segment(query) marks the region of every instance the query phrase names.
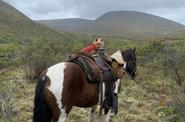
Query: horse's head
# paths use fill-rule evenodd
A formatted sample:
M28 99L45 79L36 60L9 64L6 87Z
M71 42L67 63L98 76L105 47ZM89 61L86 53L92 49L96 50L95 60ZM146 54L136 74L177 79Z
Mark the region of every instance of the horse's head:
M136 75L136 48L132 49L128 49L124 51L121 52L123 57L123 59L126 63L126 65L124 67L125 71L130 75L133 80L135 79Z

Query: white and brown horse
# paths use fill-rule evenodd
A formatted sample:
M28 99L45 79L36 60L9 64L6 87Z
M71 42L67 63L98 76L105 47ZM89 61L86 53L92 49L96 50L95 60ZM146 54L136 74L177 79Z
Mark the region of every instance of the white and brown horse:
M90 117L93 117L95 107L98 103L99 99L99 85L90 83L86 80L84 72L80 66L74 63L68 62L63 62L55 65L49 68L42 73L37 83L35 94L34 106L33 121L34 122L65 122L69 113L73 106L84 107L84 108L91 107L92 107L92 110L90 115L93 115ZM122 52L122 57L126 63L125 68L125 69L129 75L130 74L133 78L135 77L136 65L136 60L135 49L131 49ZM105 112L105 121L109 121L109 115L110 111ZM93 120L92 118L89 120Z

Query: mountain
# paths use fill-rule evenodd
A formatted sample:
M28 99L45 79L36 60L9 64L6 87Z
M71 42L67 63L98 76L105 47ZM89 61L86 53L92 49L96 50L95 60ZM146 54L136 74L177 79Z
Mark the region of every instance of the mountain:
M35 22L37 22L54 29L58 30L62 30L70 32L85 33L91 34L106 35L119 35L127 37L131 37L135 36L135 37L139 36L143 36L147 37L148 36L157 36L166 35L169 33L178 32L176 31L184 30L185 26L179 23L163 18L145 13L138 12L134 11L114 11L106 13L95 20L89 20L77 18L66 19L50 20L40 20Z
M5 43L15 41L24 42L29 40L38 39L43 39L52 41L54 40L58 40L62 41L67 40L74 40L76 37L73 35L72 34L61 31L59 33L56 31L36 23L19 11L12 6L1 0L0 1L0 43L7 42Z

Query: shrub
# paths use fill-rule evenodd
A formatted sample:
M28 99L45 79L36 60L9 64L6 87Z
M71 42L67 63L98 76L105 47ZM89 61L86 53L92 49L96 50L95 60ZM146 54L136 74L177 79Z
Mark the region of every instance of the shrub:
M185 52L181 51L179 51L172 49L168 47L167 46L164 50L164 58L162 63L164 75L171 78L177 82L177 84L182 85L182 83L185 79L185 75L184 77L185 71Z
M20 111L18 107L14 104L15 102L13 98L13 95L12 94L14 89L12 88L14 87L7 86L5 82L1 81L0 82L0 119L1 117L0 122L1 120L7 122L5 121L9 121L13 118L15 119L19 117L19 115Z
M13 44L1 44L0 47L0 70L14 63L15 61L16 56L20 47L18 44L17 44L11 43Z
M59 62L61 62L64 57L67 54L65 44L64 46L63 42L57 42L59 43L49 41L47 40L34 40L28 45L27 45L23 51L22 62L25 66L26 77L31 80L35 79L39 77L42 71L43 71L50 66Z

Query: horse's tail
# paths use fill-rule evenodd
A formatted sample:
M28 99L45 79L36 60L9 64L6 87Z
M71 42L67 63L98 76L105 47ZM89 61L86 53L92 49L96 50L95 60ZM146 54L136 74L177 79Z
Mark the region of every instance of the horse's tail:
M44 97L44 86L46 81L44 80L41 79L43 78L39 78L35 91L34 105L33 116L33 122L51 122L51 111ZM46 79L45 77L44 79Z

